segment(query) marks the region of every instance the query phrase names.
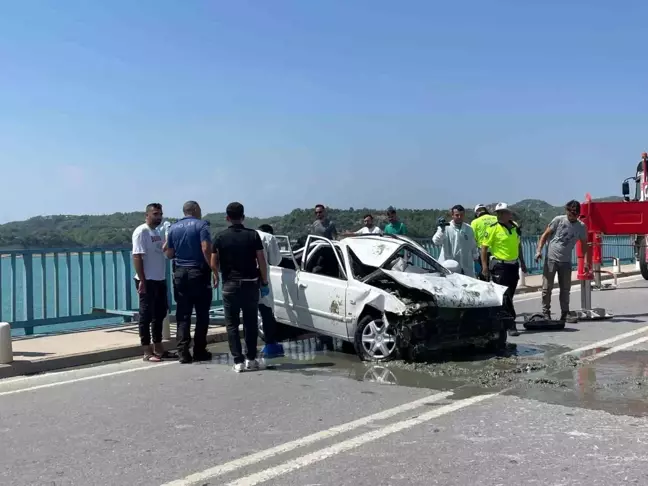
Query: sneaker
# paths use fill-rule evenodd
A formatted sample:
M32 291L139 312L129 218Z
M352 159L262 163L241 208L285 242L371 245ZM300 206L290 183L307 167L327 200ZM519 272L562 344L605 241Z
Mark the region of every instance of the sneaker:
M255 359L253 360L246 360L245 365L245 369L248 370L258 370L259 368L259 362Z
M550 321L552 320L552 316L550 311L547 311L542 313L544 319L548 320L546 321Z
M261 352L265 358L269 359L282 357L285 356L284 348L283 348L282 344L274 343L272 344L266 344L263 348Z
M238 373L244 371L245 367L244 363L238 363L233 366L233 370Z
M184 354L184 353L179 355L179 359L178 360L180 364L191 364L193 361L192 355L188 353Z

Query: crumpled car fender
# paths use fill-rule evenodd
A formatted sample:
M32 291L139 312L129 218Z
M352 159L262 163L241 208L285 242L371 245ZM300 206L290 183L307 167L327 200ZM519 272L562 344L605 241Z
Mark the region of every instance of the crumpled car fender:
M387 275L397 282L405 287L422 291L430 295L438 307L455 308L495 307L502 306L504 297L507 287L491 282L486 282L467 276L455 273L446 275L432 274L409 273L387 270L381 270Z
M365 285L361 293L353 297L360 312L368 306L372 307L383 314L387 312L395 314L403 314L408 310L408 306L397 297L384 290L378 288ZM356 318L359 316L353 316Z

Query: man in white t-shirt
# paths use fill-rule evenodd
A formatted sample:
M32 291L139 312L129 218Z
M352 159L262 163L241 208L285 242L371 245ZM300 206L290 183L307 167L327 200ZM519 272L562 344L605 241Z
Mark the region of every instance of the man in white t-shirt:
M350 236L354 234L373 234L382 235L383 231L379 227L374 224L373 216L370 214L366 214L363 219L364 227L354 232L346 232L345 235Z
M166 276L167 261L163 251L163 237L159 227L162 220L162 206L158 203L151 203L146 208L146 222L135 229L132 236L132 246L133 262L136 274L135 283L139 297L139 335L144 351L144 361L160 362L164 350L162 344L162 331L163 323L168 311Z

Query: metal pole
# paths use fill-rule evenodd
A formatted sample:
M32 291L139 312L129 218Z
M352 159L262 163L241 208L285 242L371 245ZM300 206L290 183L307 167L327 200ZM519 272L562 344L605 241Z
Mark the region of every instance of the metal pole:
M589 280L581 282L581 296L582 310L587 311L591 310L591 282L592 281Z

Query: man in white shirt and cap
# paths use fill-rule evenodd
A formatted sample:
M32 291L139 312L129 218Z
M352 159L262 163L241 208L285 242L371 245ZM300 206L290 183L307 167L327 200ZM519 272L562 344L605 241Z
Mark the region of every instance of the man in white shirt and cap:
M265 358L274 358L284 356L284 350L282 345L277 342L277 324L274 315L274 300L272 290L272 286L270 286L270 292L265 296L260 297L258 309L259 308L263 325L264 339L266 343L262 351ZM282 259L278 243L275 237L273 227L267 224L262 224L257 231L262 240L266 261L268 265L279 265ZM267 274L270 275L270 269L268 268Z
M473 230L470 225L463 222L465 211L464 207L460 205L456 205L451 209L452 219L451 223L446 224L445 220L441 221L437 230L432 240L434 245L442 247L439 259L441 263L446 260L453 260L458 261L462 274L475 278L475 268L474 263L479 255Z

